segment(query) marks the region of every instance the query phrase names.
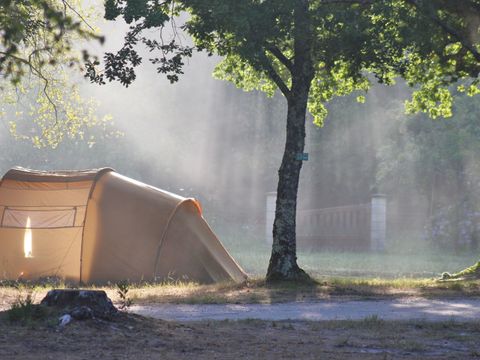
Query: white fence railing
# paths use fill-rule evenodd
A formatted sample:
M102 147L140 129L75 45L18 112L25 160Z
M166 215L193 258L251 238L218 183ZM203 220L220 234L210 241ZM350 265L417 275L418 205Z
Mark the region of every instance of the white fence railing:
M380 251L384 250L386 238L386 197L382 195L373 195L370 203L366 204L354 205L319 209L301 210L297 211L297 240L299 247L313 248L356 249ZM275 193L267 193L266 231L267 241L272 242L272 229L275 211Z

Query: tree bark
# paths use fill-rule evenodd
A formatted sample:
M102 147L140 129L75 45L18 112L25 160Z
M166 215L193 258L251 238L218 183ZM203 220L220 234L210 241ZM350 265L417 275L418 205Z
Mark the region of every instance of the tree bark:
M314 76L314 70L311 58L311 35L310 22L308 16L308 0L299 0L295 9L294 50L295 55L292 71L292 84L290 93L287 98L288 104L286 144L279 174L276 208L273 230L273 238L272 251L266 278L267 282L308 280L309 276L298 266L296 252L296 217L297 197L302 160L298 158L299 154L303 154L305 143L305 123L307 104L311 83Z
M297 154L303 153L305 144L305 129L306 99L297 99L293 98L289 102L288 106L287 125L287 137L285 149L279 173L275 217L273 229L273 238L272 251L267 274L267 281L292 280L308 279L308 275L298 267L296 253L296 217L297 197L299 182L299 178L302 165L302 161L297 158Z

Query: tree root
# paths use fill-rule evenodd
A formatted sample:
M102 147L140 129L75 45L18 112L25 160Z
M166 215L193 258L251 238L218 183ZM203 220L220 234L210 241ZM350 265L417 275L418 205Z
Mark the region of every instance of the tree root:
M478 262L471 266L457 273L451 274L447 272L444 272L439 280L443 281L452 280L465 280L480 279L480 261L478 261Z
M286 274L279 272L274 272L267 274L266 281L267 284L277 284L287 282L293 282L297 284L312 284L316 283L315 280L310 277L304 270L297 266L295 266Z

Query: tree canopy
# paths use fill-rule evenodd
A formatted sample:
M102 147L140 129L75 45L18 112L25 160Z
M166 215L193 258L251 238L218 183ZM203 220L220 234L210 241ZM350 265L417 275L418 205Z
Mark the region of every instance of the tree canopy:
M373 75L382 83L393 84L398 76L404 77L410 86L417 86L411 101L406 104L409 112L423 111L434 117L451 115L452 98L448 86L462 79L476 79L478 75L480 55L477 45L480 2L465 0L456 1L446 0L439 1L405 0L384 1L366 0L348 1L308 0L308 18L302 19L307 24L301 36L310 43L309 53L315 72L309 99L309 109L319 125L327 113L323 104L335 96L344 95L356 90L368 90ZM121 16L132 26L125 39L125 46L116 54L109 53L105 57L106 71L98 75L109 80L118 80L127 85L135 79L134 69L143 62L135 47L140 41L152 51L159 50L161 55L150 60L157 65L159 73L166 73L171 81L177 81L183 65L182 59L191 55L192 50L202 50L225 57L215 71L216 77L231 81L246 91L256 89L272 94L278 89L288 98L291 90L291 74L296 58L293 37L296 29L294 15L295 1L281 0L251 1L219 0L215 1L189 0L141 1L119 0L106 0L106 17L109 21ZM194 38L194 46L181 45L176 36L165 39L161 30L158 39L145 35L145 30L163 29L182 12L187 12L192 16L180 27ZM478 80L473 80L458 87L472 96L478 92Z
M408 112L423 111L433 117L450 116L452 107L451 85L456 84L458 90L473 95L479 92L477 76L480 70L480 56L478 45L478 29L480 14L480 2L476 0L305 0L154 0L106 0L106 19L112 20L122 17L131 27L125 38L125 44L119 53L106 53L104 72L97 70L98 63L90 63L88 74L93 81L118 80L126 86L135 80L135 68L143 62L136 49L137 43L142 43L152 52L159 52L158 57L151 58L159 73L164 73L172 83L179 79L185 57L189 57L194 49L222 56L223 60L215 69L215 76L229 81L246 90L259 89L271 95L278 89L286 98L288 105L286 146L280 170L272 252L267 278L271 280L305 278L296 261L295 219L299 176L302 165L299 155L305 150L305 117L307 109L313 115L315 124L321 125L327 113L325 103L335 97L360 91L358 101L364 101L361 91L367 91L373 81L394 85L396 77L402 77L415 89L412 98L406 105ZM178 32L179 28L193 37L193 46L182 45ZM168 22L173 23L172 37L165 36ZM180 24L179 16L186 12L190 16L184 24ZM151 29L157 29L158 37L152 37Z

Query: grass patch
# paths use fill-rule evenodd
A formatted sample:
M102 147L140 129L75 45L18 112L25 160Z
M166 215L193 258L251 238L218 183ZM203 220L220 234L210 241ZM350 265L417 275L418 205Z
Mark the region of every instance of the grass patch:
M144 287L132 288L130 294L135 304L150 303L188 303L193 304L204 303L208 304L231 303L271 303L301 301L314 301L339 297L351 299L371 299L401 297L407 296L439 298L462 297L473 297L480 296L480 281L474 280L454 283L446 282L440 282L434 279L413 279L409 278L391 279L330 278L317 278L312 284L280 283L272 285L266 284L264 279L254 279L242 284L226 283L207 285L201 285L193 283L186 283L179 285L152 285Z
M456 272L461 271L466 265L478 262L478 253L472 252L455 253L446 251L437 250L424 246L415 245L408 239L402 242L411 244L400 249L388 246L389 251L385 253L363 252L344 252L327 250L307 251L301 248L298 249L298 263L306 271L315 278L324 276L337 277L358 277L403 278L407 277L416 278L438 278L444 271ZM244 235L240 236L220 230L220 238L227 249L248 274L254 277L265 276L272 247L257 235Z
M87 289L101 289L106 291L108 296L121 308L127 300L129 304L175 303L198 304L222 304L226 303L237 304L257 303L302 302L339 298L353 300L405 297L445 298L466 297L480 297L480 280L450 281L438 281L434 279L424 279L402 278L391 279L373 278L360 278L318 277L311 283L297 283L289 282L270 285L262 278L251 279L241 284L229 282L206 285L190 282L181 282L157 284L144 283L128 285L128 299L123 298L115 285L104 287L87 287ZM0 287L0 308L7 309L17 300L18 296L26 291L34 291L41 300L50 288L46 287L39 288L32 284L30 288L24 284L20 289L16 287Z
M317 277L312 283L297 283L291 282L271 284L267 284L263 278L255 278L241 284L229 282L203 285L192 282L180 282L156 284L147 283L137 284L128 284L128 298L125 292L123 299L119 291L118 286L114 285L100 288L92 287L87 289L101 289L106 291L108 296L120 307L127 301L131 304L172 303L205 304L230 304L296 302L315 301L336 298L356 300L404 297L446 298L465 297L480 297L480 280L475 279L462 281L438 281L434 279L400 278L391 279L379 278L361 278ZM0 287L0 300L3 304L4 309L8 308L26 288L36 292L39 298L43 297L50 288L45 287L40 289L32 284L30 288L25 284L21 289L13 287Z
M12 323L18 323L22 325L33 325L42 321L49 319L51 315L51 311L48 308L34 303L34 296L32 292L29 292L25 295L18 294L15 300L11 305L10 309L6 311L5 315L8 321Z

